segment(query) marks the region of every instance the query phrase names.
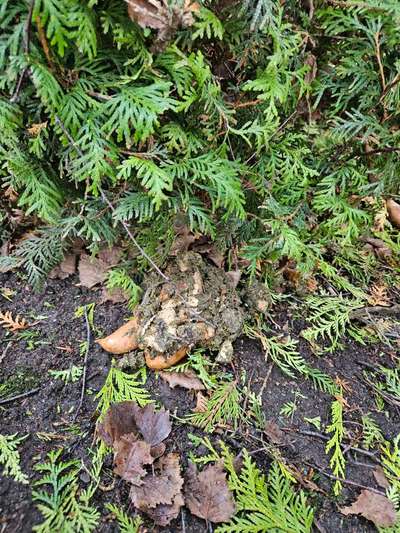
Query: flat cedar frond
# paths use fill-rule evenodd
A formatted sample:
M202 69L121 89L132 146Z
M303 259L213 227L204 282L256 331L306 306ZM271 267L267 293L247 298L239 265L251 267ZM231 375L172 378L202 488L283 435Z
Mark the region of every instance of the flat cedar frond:
M372 417L372 416L368 414L363 416L362 415L363 444L364 448L368 450L372 448L377 444L384 442L384 437L382 431L376 421Z
M253 461L247 450L242 451L243 464L238 474L234 462L234 457L224 446L223 453L224 463L229 475L229 485L234 494L237 509L237 513L230 523L217 527L217 533L255 533L265 531L279 531L303 533L311 533L314 511L307 503L305 494L301 491L295 492L292 482L275 461L270 468L267 478L262 474Z
M152 401L147 390L143 388L147 378L145 367L133 374L129 374L114 366L111 366L105 382L103 386L95 397L99 399L97 408L101 416L104 416L112 403L127 401L133 401L137 402L139 406L143 406Z
M400 509L400 435L397 435L392 442L384 441L381 446L381 459L385 475L390 484L387 494L395 506L398 512ZM396 533L397 529L392 532Z
M0 435L0 464L3 468L2 474L5 476L10 476L17 482L28 484L28 476L22 472L20 465L20 456L17 448L26 437L18 437L17 434L11 435Z
M346 462L341 447L344 434L343 419L343 402L339 399L332 402L331 409L331 424L326 428L326 432L332 434L332 435L327 443L325 451L328 453L333 449L330 461L330 465L335 476L344 479L345 477L345 468ZM341 482L339 479L335 481L333 491L336 496L340 494L342 486Z
M195 412L185 417L185 421L208 432L214 431L216 427L220 425L225 426L231 424L236 426L242 413L241 404L242 396L235 381L223 383L216 386L201 412Z
M13 318L11 310L4 312L0 311L0 325L12 332L14 332L25 329L29 327L29 325L26 320L18 315Z
M266 358L271 357L272 361L280 368L283 373L293 378L296 372L306 377L311 379L315 387L327 393L334 395L338 393L339 389L330 376L316 368L310 366L300 354L297 350L297 341L290 338L283 339L266 333L262 325L258 323L256 328L248 325L245 326L245 332L248 337L259 339L264 349Z
M34 490L32 494L33 501L37 503L38 510L42 513L44 521L38 525L34 526L33 530L39 533L52 533L56 531L62 532L73 531L79 533L90 533L96 530L100 515L98 511L90 505L85 491L79 494L79 481L80 461L72 460L64 462L60 458L62 450L53 450L47 454L47 462L35 465L35 470L41 473L42 477L34 484L37 488L41 486L41 490Z
M118 524L121 533L140 533L140 527L143 523L143 522L140 516L133 518L116 505L109 503L104 506L115 516L116 521Z
M329 345L325 349L325 351L332 351L337 348L341 337L345 335L346 330L351 324L351 312L364 306L363 301L355 299L353 300L341 297L315 297L313 296L308 298L307 305L310 311L307 321L312 325L303 331L302 335L305 339L311 342L315 342L320 339L328 341Z

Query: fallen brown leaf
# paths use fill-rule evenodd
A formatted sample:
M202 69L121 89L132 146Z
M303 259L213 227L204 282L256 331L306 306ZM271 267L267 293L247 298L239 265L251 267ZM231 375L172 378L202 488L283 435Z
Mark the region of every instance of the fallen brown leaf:
M133 504L136 508L146 513L159 525L167 525L174 518L178 516L180 507L184 504L181 493L183 484L183 479L180 474L179 454L170 453L157 460L154 464L154 474L149 474L143 478L141 486L132 486L130 493L130 497Z
M104 442L110 446L114 446L116 441L120 440L123 435L141 433L142 437L154 450L153 459L159 452L155 447L168 437L171 430L171 423L169 417L169 412L164 409L155 412L154 404L149 404L144 407L140 407L133 401L126 401L111 405L106 414L103 422L99 423L97 427L97 432Z
M383 488L386 489L390 487L390 484L385 475L383 468L379 465L377 465L373 471L373 475L378 485Z
M265 425L264 430L264 432L273 444L283 444L285 441L285 435L283 431L282 431L274 421L270 420L268 420Z
M111 405L107 412L103 421L97 425L97 432L104 442L109 446L113 446L115 441L119 440L124 435L131 433L137 433L137 428L135 420L136 410L139 408L135 402L127 401Z
M144 28L148 27L159 31L158 39L164 39L170 33L171 33L180 26L185 27L191 26L194 22L193 13L199 11L199 5L195 2L191 2L190 0L186 0L182 3L170 6L166 0L126 0L128 7L128 16L140 26Z
M389 288L384 284L375 283L375 284L371 286L370 293L368 297L368 303L373 306L391 306L390 299L387 292Z
M196 377L194 373L190 371L184 372L164 372L160 371L159 374L163 380L167 382L172 389L178 386L191 390L195 390L198 391L206 389L200 379Z
M81 254L78 268L80 285L89 288L91 288L100 283L104 282L107 276L107 271L113 266L117 265L122 253L122 249L115 246L114 247L101 250L95 258L87 254Z
M394 525L397 519L396 511L393 504L386 496L378 494L366 489L361 492L356 501L349 506L340 509L343 515L356 514L360 514L367 519L373 522L378 527L388 527Z
M390 248L381 239L369 237L364 237L362 240L368 244L373 250L377 256L379 258L383 260L387 260L392 257L392 252Z
M65 257L61 263L54 268L52 270L49 274L49 278L54 279L65 279L76 272L76 255L70 254Z
M311 84L314 79L316 78L317 72L317 61L315 56L311 53L309 53L306 58L303 64L309 67L308 71L305 75L304 80L306 84Z
M392 223L396 227L400 228L400 204L399 204L392 199L388 199L386 202L386 206L389 217L389 219Z
M159 411L155 411L154 404L151 403L142 408L137 408L135 415L135 421L137 426L146 442L153 446L157 445L167 438L171 431L171 423L169 417L169 411L165 411L163 408Z
M221 464L209 465L205 467L203 471L199 473L195 465L189 463L187 474L187 482L185 486L185 502L187 506L193 514L210 522L217 523L228 521L235 514L235 506L232 494L228 486L225 473Z
M153 464L154 458L151 454L151 448L149 444L142 440L137 440L137 435L132 433L124 435L119 439L114 442L114 461L115 467L113 471L125 480L133 484L138 485L142 483L140 479L146 475L146 471L143 466Z
M128 296L126 292L119 288L108 289L105 287L103 287L99 302L101 304L102 304L108 301L115 304L116 303L123 303L127 301L128 300Z

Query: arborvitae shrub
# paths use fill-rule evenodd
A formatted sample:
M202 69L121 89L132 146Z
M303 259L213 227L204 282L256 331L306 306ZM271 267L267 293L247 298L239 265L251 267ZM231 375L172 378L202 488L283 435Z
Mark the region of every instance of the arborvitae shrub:
M1 234L3 242L22 234L12 215L17 207L26 211L22 227L37 230L35 235L15 246L10 256L1 258L2 267L24 263L31 281L38 283L77 235L85 239L92 250L126 236L119 221L126 221L147 253L161 263L173 238L173 221L179 216L191 229L217 240L218 246L234 248L253 274L257 272L272 279L282 264L289 264L302 276L320 276L336 288L357 293L355 286L368 283L382 257L366 249L365 238L380 238L388 250L381 273L390 275L399 246L398 232L386 218L385 199L397 195L400 173L398 124L400 104L400 6L397 0L329 1L266 0L202 2L190 27L172 28L160 41L155 30L143 29L129 18L124 0L36 0L33 5L27 0L2 0L0 10L0 28ZM105 205L101 190L114 205L114 213ZM147 266L140 256L135 268ZM168 9L183 9L174 1Z

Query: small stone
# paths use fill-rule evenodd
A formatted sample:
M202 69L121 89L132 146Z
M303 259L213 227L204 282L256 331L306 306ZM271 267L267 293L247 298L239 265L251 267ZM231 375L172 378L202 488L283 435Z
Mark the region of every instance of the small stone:
M216 359L216 362L222 364L228 364L232 362L234 352L232 342L229 340L225 340L222 344L219 351L218 355Z

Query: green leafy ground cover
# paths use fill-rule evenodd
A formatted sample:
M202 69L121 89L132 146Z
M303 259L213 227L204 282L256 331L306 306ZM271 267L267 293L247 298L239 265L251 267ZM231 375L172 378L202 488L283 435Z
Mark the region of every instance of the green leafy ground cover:
M274 302L300 297L308 325L301 334L317 352L337 350L345 333L360 343L383 342L394 350L398 349L398 327L392 318L375 318L376 307L392 308L397 296L400 212L399 204L400 8L396 0L283 2L268 0L190 4L171 3L166 10L187 21L178 28L164 13L163 32L144 28L128 17L126 3L121 0L37 0L33 2L3 0L0 6L0 178L2 186L0 198L1 271L15 269L37 288L79 237L93 254L107 245L124 242L123 267L110 273L107 284L130 292L130 310L136 305L142 276L150 267L149 258L162 269L174 240L177 223L211 240L224 258L226 270L241 269L244 283L256 277L269 286ZM302 493L295 494L285 463L276 456L267 481L246 453L242 475L235 472L229 450L222 453L239 514L220 531L309 531L314 516ZM53 493L36 490L34 496L45 518L38 531L95 531L99 514L89 503L98 486L100 471L92 470L92 484L84 492L78 489L78 461L62 462L54 452L36 469L44 474L38 484L53 487ZM326 450L335 479L334 493L339 496L345 472L343 414L346 383L336 382L310 365L301 357L295 340L274 336L264 323L250 324L245 333L259 340L272 361L287 377L304 376L333 398ZM204 412L191 413L187 420L208 433L223 423L235 425L241 416L242 385L223 376L213 377L195 356L188 366L211 385ZM387 496L399 510L398 440L386 441L372 419L363 417L364 448L378 446L388 483ZM113 367L98 397L100 413L116 401L136 399L144 404L150 400L139 375L125 374ZM367 377L380 403L400 401L398 359L393 368L377 367ZM5 434L0 441L0 458L7 474L24 483L17 448L23 437ZM140 525L115 506L109 509L116 515L122 531L136 531ZM67 384L81 379L82 365L51 374ZM296 399L284 405L283 414L292 418L297 408ZM255 397L249 396L256 418L260 410ZM101 464L99 450L93 468ZM128 227L135 239L126 237Z

